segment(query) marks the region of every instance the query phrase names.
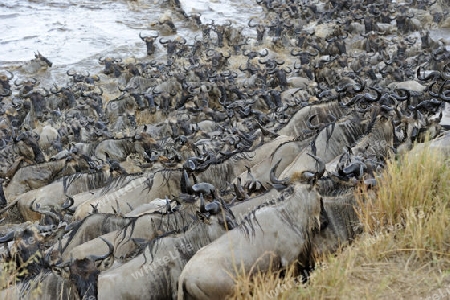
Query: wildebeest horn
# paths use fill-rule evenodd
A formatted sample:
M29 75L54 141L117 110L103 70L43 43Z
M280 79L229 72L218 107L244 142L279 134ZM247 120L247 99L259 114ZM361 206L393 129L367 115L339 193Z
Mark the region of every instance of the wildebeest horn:
M54 83L53 87L50 88L51 93L56 94L60 92L61 90L60 88L59 91L56 83ZM54 86L55 90L53 90L53 88Z
M72 205L73 207L74 201L73 197L66 195L66 200L61 206L62 209L67 209L71 207Z
M48 216L51 220L52 218L52 224L50 225L57 225L59 224L61 220L60 220L59 216L52 212L48 210L40 210L38 204L36 204L37 210L34 211L37 212L44 215L44 216Z
M428 86L428 90L427 90L430 96L431 95L433 97L439 97L439 93L435 93L433 90L434 85L438 83L439 82L435 81L433 83ZM442 88L441 86L440 90Z
M241 72L250 71L250 69L248 68L243 69L241 65L238 67Z
M45 95L42 96L47 97L51 94L50 93L49 90L45 88L42 89L45 91Z
M450 90L446 90L446 91L441 92L439 96L441 100L445 101L446 102L450 102Z
M194 45L196 41L197 42L201 41L203 40L197 40L197 37L201 35L195 35L194 40Z
M9 89L7 89L3 92L5 93L0 94L0 96L5 97L11 95L12 91Z
M281 184L285 185L289 184L289 179L287 178L280 180L276 177L275 173L278 167L278 166L282 159L279 159L277 163L271 168L270 173L270 182L273 184Z
M301 65L297 67L297 61L294 62L294 67L293 65L294 69L298 69L296 70L301 69L302 69L302 66Z
M250 18L250 20L248 22L248 26L251 28L253 28L259 25L260 24L254 24L252 25L251 23L254 18Z
M58 228L57 225L53 224L49 225L35 225L36 229L41 233L43 233L56 230Z
M88 256L93 260L96 261L105 259L110 256L114 253L114 246L107 240L102 237L99 237L100 239L106 243L109 249L109 252L106 254L98 256L99 255L92 255Z
M188 86L188 93L193 94L199 94L199 91L194 91L193 89L195 88L192 86Z
M306 122L307 127L312 130L315 130L320 128L320 126L318 125L312 125L311 123L313 119L317 117L317 114L313 114L315 115L310 116Z
M319 52L317 49L313 49L315 50L315 53L307 52L310 56L316 56L320 53Z
M405 95L404 96L400 96L400 95L396 93L392 94L393 97L397 100L401 102L405 101L409 99L410 99L410 91L406 89L398 89L398 91L403 91Z
M5 71L10 74L10 77L6 76L8 80L11 80L14 76L14 74L8 70Z
M4 243L11 242L14 238L14 231L11 231L5 235L1 237L0 238L0 243Z
M23 90L21 90L19 94L20 97L24 98L28 98L32 95L30 94L33 94L33 90L31 90L27 93L23 93Z
M302 52L300 51L299 51L295 53L295 49L291 49L290 54L293 56L300 56Z
M316 178L318 179L323 176L324 173L326 169L324 161L317 156L313 155L309 153L306 153L315 160L317 164L316 166L317 166Z
M159 43L164 45L165 44L166 44L170 41L168 40L162 40L165 38L161 37L159 40Z

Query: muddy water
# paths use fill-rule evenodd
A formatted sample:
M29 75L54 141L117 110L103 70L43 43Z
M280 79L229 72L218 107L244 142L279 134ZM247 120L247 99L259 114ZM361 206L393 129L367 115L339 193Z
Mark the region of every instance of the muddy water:
M139 32L146 34L155 34L155 23L163 14L170 14L177 28L177 34L186 38L188 42L201 33L189 26L182 14L171 8L166 1L144 0L132 1L64 0L1 0L0 5L0 68L15 67L23 76L34 73L34 68L22 68L23 63L29 61L34 58L34 52L38 51L55 64L44 76L51 80L58 81L68 68L79 70L87 69L94 72L100 69L97 60L99 56L111 55L117 57L131 57L142 58L146 56L145 45L139 37ZM254 0L181 0L182 8L187 13L200 12L202 22L226 23L229 19L236 25L246 25L250 16L261 16L261 8L257 6ZM157 53L164 54L164 48L158 44Z

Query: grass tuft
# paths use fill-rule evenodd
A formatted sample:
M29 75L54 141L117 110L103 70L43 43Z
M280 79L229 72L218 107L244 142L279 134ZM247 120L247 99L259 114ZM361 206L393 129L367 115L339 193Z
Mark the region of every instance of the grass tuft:
M302 284L298 282L295 272L287 271L284 277L280 279L279 272L242 276L236 279L237 285L235 294L232 299L402 299L429 299L450 289L450 169L449 160L437 152L425 147L421 150L413 150L400 159L388 161L384 171L378 179L377 190L368 190L361 186L355 194L357 202L356 210L364 233L357 237L351 246L346 247L333 254L328 254L317 258L317 268L311 275L308 283Z

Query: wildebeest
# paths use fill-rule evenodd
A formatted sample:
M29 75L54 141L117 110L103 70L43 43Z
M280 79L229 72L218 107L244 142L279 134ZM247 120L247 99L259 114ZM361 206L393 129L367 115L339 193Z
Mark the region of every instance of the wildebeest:
M271 254L275 255L275 260L281 263L281 267L286 267L298 259L300 255L308 256L307 252L310 251L310 244L315 232L321 231L319 217L321 210L321 198L317 192L308 185L295 185L292 190L287 190L279 199L275 199L248 214L238 228L227 233L212 243L198 251L192 259L187 263L180 276L178 287L178 299L209 299L213 297L224 298L232 293L234 285L233 276L237 275L234 270L243 270L246 274L254 272L268 270L271 263Z

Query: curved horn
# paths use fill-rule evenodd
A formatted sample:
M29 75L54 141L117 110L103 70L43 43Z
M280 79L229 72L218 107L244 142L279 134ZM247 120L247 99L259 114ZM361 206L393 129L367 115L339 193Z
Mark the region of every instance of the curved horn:
M72 76L72 78L75 74L76 76L76 74L75 70L73 73L70 73L71 70L69 70L71 69L67 70L66 74L69 76Z
M286 185L290 182L289 181L287 178L283 180L279 180L276 176L275 174L279 164L280 163L282 159L279 159L277 163L271 168L270 173L270 182L273 184L281 184Z
M141 32L139 32L139 36L141 39L141 40L145 42L145 37L146 39L145 35L144 38L141 34Z
M14 77L14 74L8 70L5 71L11 75L9 78L7 75L7 79L10 80Z
M170 40L162 40L165 38L161 37L159 40L159 43L163 45L167 44L169 41Z
M14 237L14 231L11 231L5 235L1 237L0 238L0 243L4 243L13 241Z
M337 37L334 36L326 38L326 41L329 43L331 43L335 41L337 39L335 38Z
M67 209L74 205L74 201L73 197L66 195L66 200L61 206L62 209Z
M254 18L250 18L248 22L248 26L251 28L254 28L260 24L252 24L254 25L251 24L252 20L256 19Z
M295 49L292 49L290 52L291 55L294 56L300 56L302 52L300 51L299 50L296 54L295 51Z
M2 97L6 97L12 94L12 91L10 89L6 89L3 94L2 92L0 95Z
M307 52L310 56L316 56L320 53L319 52L317 49L313 49L315 50L315 53Z
M108 253L103 255L92 255L88 256L93 260L95 261L102 260L103 260L107 258L113 254L114 252L114 246L108 241L102 237L99 237L100 239L106 243L109 249Z
M311 123L313 119L317 117L317 114L313 114L315 115L310 116L306 122L307 127L312 130L316 130L320 128L320 125L312 125L312 123Z
M439 93L435 93L433 90L434 85L437 84L437 81L434 81L430 86L429 84L428 91L429 95L431 95L433 97L439 97ZM441 86L440 88L441 90L443 86Z
M401 102L405 101L410 99L410 91L406 89L398 89L398 91L403 91L405 95L404 96L400 96L400 95L396 93L392 94L392 98L393 97L397 100Z
M309 153L306 153L315 160L317 164L316 166L317 166L316 178L318 179L323 176L324 172L325 172L326 168L325 164L322 159L321 159L317 156L313 155Z

